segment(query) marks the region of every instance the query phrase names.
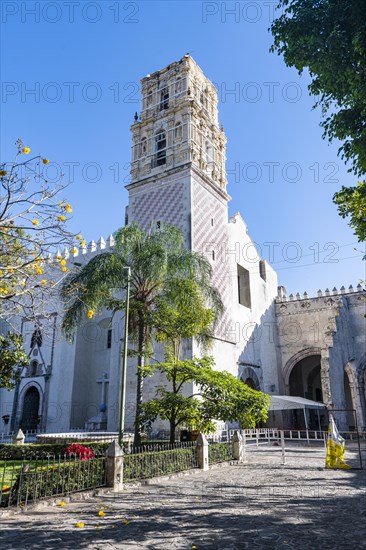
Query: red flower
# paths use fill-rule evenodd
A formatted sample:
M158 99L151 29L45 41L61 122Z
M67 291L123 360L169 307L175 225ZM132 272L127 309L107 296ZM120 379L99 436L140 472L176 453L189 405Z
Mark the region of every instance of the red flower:
M71 456L76 456L82 460L88 460L96 457L91 449L79 444L75 443L66 448L65 453L66 455Z

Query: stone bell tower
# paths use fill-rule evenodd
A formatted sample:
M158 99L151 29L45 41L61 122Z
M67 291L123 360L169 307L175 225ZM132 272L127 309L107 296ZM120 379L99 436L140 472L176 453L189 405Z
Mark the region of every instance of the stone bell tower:
M217 97L216 89L189 55L185 55L182 59L142 79L142 108L140 116L136 113L132 131L132 142L131 182L127 187L129 194L129 205L127 211L128 224L136 221L146 231L154 224L157 228L162 223L169 223L180 227L185 235L188 248L203 253L209 258L214 271L213 284L218 287L227 310L222 325L227 323L231 292L231 283L228 265L226 259L228 236L228 222L227 203L230 198L226 191L225 149L226 137L218 122Z

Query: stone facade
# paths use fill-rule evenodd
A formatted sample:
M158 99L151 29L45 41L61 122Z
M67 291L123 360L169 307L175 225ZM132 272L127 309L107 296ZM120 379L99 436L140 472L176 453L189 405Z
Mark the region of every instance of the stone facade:
M260 258L239 212L228 220L228 200L225 161L226 137L218 122L216 89L189 55L179 61L142 79L142 110L132 125L132 151L131 182L128 186L129 200L126 215L126 223L137 222L145 230L163 223L175 224L182 229L189 249L206 254L213 268L213 282L220 291L225 307L223 319L216 332L212 353L218 369L229 371L251 386L271 394L293 394L324 402L333 409L357 409L356 420L352 412L336 412L342 428L366 427L365 385L366 356L365 343L365 303L362 288L319 293L317 297L309 298L306 294L287 297L284 287L278 287L277 274L269 264ZM114 431L118 429L123 325L122 317L105 312L80 326L72 344L66 342L60 332L61 315L55 311L52 323L45 321L43 342L35 342L34 328L24 321L22 327L26 347L30 351L31 363L14 392L0 390L0 415L11 419L3 426L5 432L19 427L51 432L90 427ZM114 239L111 235L106 241L102 238L73 253L66 251L63 255L70 265L87 263L94 255L114 249ZM128 360L127 377L126 429L132 429L135 409L136 379L136 358ZM156 386L165 382L158 374L147 380L144 390L145 400L154 397ZM268 419L273 423L285 422L301 426L301 419L294 416ZM185 352L190 357L199 355L201 351L193 341L187 344ZM163 352L157 345L153 356L160 360ZM155 429L165 428L163 424L157 423Z

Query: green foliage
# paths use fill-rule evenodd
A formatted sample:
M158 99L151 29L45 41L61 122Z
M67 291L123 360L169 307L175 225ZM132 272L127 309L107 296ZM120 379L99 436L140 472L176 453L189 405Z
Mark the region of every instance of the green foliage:
M343 218L350 217L349 226L354 230L354 234L358 237L359 242L363 242L366 241L366 181L359 181L356 187L347 187L343 186L341 190L334 194L333 201L338 207L339 215Z
M124 481L128 482L160 476L167 475L171 473L182 471L197 467L196 449L193 445L189 447L162 451L134 454L128 455L124 455Z
M229 461L233 460L232 445L229 441L228 443L213 443L208 446L209 465L216 463Z
M171 423L171 429L183 424L207 432L213 431L213 420L232 421L239 421L244 428L254 428L258 423L267 419L270 397L263 393L249 388L234 376L224 371L220 372L213 369L214 362L212 358L207 356L199 359L187 360L174 360L153 366L164 374L171 385L169 387L161 386L157 388L157 395L155 399L143 404L143 420L148 426L159 417ZM199 388L196 394L188 395L182 395L185 383L190 383Z
M11 503L24 502L31 500L79 491L91 488L99 487L105 485L105 458L97 458L86 461L74 460L69 462L53 463L46 465L37 465L23 466L9 496Z
M68 444L30 444L26 445L0 444L0 460L12 460L33 459L36 457L40 459L50 457L64 457ZM95 455L104 455L110 444L110 442L79 442L91 449Z
M19 334L9 333L6 336L0 335L0 388L12 389L14 387L17 374L16 371L17 367L23 367L27 365L29 361L29 357L23 347L23 339Z
M366 173L366 32L366 4L364 0L279 0L278 8L282 10L282 14L273 22L271 29L274 39L273 51L283 55L286 65L297 69L300 74L307 68L311 78L308 92L319 97L315 106L321 107L324 118L322 122L324 134L331 141L335 138L343 142L339 150L341 157L352 164L350 170L359 175Z
M97 255L87 264L69 276L62 289L66 310L63 322L64 333L71 339L76 328L83 320L88 311L100 311L105 307L114 312L125 309L124 299L119 299L114 295L126 288L126 266L131 267L129 331L136 347L135 352L137 359L137 384L135 430L135 445L140 445L142 395L143 379L149 372L145 367L146 358L151 357L151 348L156 321L164 307L164 297L168 296L166 308L191 285L200 287L200 295L215 312L222 311L222 303L218 292L211 284L212 269L208 260L199 254L190 252L185 248L183 234L179 229L173 226L164 225L158 230L153 229L145 234L135 223L118 230L115 236L115 246L113 252L107 252ZM164 325L159 325L159 335L164 331ZM129 356L134 355L133 350L129 350Z

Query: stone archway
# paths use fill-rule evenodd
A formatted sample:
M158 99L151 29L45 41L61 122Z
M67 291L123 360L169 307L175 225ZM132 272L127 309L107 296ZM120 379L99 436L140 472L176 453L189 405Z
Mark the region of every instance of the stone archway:
M24 433L27 431L36 431L39 422L40 398L40 393L35 385L31 385L26 389L23 400L21 420L20 427Z
M283 374L284 382L286 390L286 394L289 394L289 380L291 372L297 363L306 358L312 356L317 355L321 355L321 348L315 347L311 347L300 351L293 355L287 362L283 370Z
M252 367L246 367L243 371L240 376L241 381L247 385L251 388L256 390L260 390L261 389L261 385L258 377L256 373Z
M311 353L307 349L307 353L297 357L297 362L293 365L288 377L287 390L288 395L302 397L314 401L323 402L323 397L321 375L321 355L319 352L315 354ZM326 420L325 417L321 419L316 410L306 410L307 421L305 421L303 410L294 410L289 413L289 420L294 428L304 429L307 425L311 429L319 429L319 421L325 425Z

